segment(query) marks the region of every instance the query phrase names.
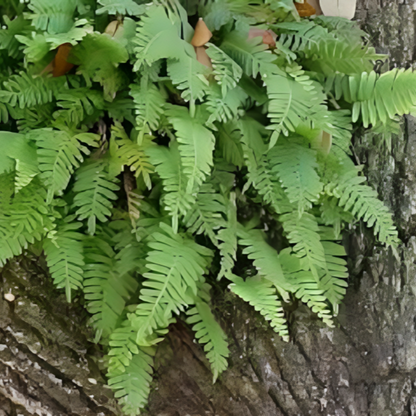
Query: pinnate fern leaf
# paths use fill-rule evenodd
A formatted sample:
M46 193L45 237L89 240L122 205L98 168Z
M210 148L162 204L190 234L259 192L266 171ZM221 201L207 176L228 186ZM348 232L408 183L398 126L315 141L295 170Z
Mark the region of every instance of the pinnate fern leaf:
M133 295L137 288L138 284L134 278L127 273L119 274L117 268L116 254L105 240L99 237L95 236L86 238L83 243L85 263L84 268L84 290L85 298L88 302L87 309L93 316L90 322L97 332L95 337L96 343L103 336L107 338L120 322L121 317L125 307L126 301Z
M228 366L227 359L229 355L229 351L225 335L221 327L216 320L209 305L201 300L197 300L194 307L187 311L188 319L185 321L192 326L192 330L196 332L195 336L198 340L200 344L205 344L204 347L207 357L211 364L211 368L213 375L214 384L218 377Z
M190 194L195 192L210 174L213 163L213 153L215 142L215 138L211 131L201 125L196 118L192 117L185 107L174 106L166 113L176 132L176 137L179 144L179 151L183 168L183 171L187 178L186 192Z
M84 154L88 155L90 151L85 145L96 147L98 136L91 133L73 133L61 130L43 129L33 130L26 136L35 141L38 148L37 152L39 164L40 176L48 190L48 195L47 200L49 204L52 200L54 195L61 195L68 185L71 175L84 159Z
M187 186L188 180L183 171L182 165L177 143L172 143L169 149L164 147L158 146L147 150L150 160L156 171L163 181L163 186L165 194L161 200L172 217L172 229L177 232L179 224L179 215L185 215L190 210L195 201L195 197L187 193Z
M184 55L178 59L169 59L167 66L168 73L174 85L176 85L178 89L182 91L181 95L184 100L190 103L190 107L191 115L193 115L195 111L195 101L204 99L203 98L209 90L209 83L206 77L210 72L209 68L198 62L195 56Z
M136 84L130 85L130 94L134 100L136 116L136 127L139 132L138 144L140 144L144 134L157 130L158 129L161 116L164 112L165 100L159 89L152 83L141 80L140 85Z
M322 190L323 186L316 171L317 166L316 157L316 152L308 147L300 141L297 142L295 138L285 139L282 138L275 147L269 151L268 155L270 171L279 178L291 203L297 205L300 214L305 210L311 208L313 203L317 201Z
M84 237L83 234L78 231L83 224L70 222L60 226L43 245L49 270L55 283L58 288L64 288L68 302L71 302L71 294L72 290L80 290L83 286L83 268L84 264L83 247L82 241Z
M141 19L137 31L137 35L134 41L136 44L135 52L137 59L133 70L138 71L145 62L149 66L160 59L167 58L177 59L184 55L185 42L180 39L177 28L173 22L169 19L163 6L159 5L153 5Z
M271 281L258 276L246 278L245 282L242 278L235 276L232 283L229 286L232 292L233 292L245 301L252 305L256 311L259 311L270 324L274 331L278 333L285 341L289 341L289 333L287 323L283 309L282 304L277 295L276 290Z
M140 345L149 345L148 337L158 328L166 328L173 312L178 313L184 310L185 306L193 303L192 296L197 294L197 284L201 281L210 261L211 251L205 247L199 245L184 235L174 234L170 227L161 222L160 231L152 235L153 241L149 241L148 245L151 250L148 255L146 268L150 271L144 274L145 279L140 294L141 303L137 306L135 317L131 317L133 326L139 328L136 341Z
M119 190L118 181L107 173L107 163L103 160L98 160L81 167L76 173L76 181L74 185L74 191L76 194L74 200L74 207L78 208L76 212L79 220L88 219L88 234L93 235L96 229L96 221L106 222L108 217L111 213L112 201L117 199L115 192Z
M102 6L96 10L96 14L98 15L102 14L107 13L111 15L124 15L139 16L143 14L146 10L146 5L140 5L132 0L116 0L118 1L110 0L99 0L98 3Z

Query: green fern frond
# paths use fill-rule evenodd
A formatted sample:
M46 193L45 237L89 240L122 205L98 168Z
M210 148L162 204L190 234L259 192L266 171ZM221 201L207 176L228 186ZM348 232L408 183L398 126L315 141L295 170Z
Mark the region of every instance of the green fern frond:
M160 146L154 147L147 150L151 162L163 182L163 186L165 194L162 198L163 204L172 217L172 229L177 232L179 224L179 215L185 215L192 208L196 198L187 192L187 187L188 179L184 174L177 143L171 143L170 149Z
M130 321L127 320L110 335L109 365L107 374L109 387L114 391L117 398L121 398L121 403L126 414L133 416L140 414L140 410L146 405L151 383L153 370L153 357L155 354L155 348L151 347L138 347L135 341L135 330L131 325Z
M352 21L341 17L333 16L327 16L321 15L315 17L314 22L315 24L327 29L330 34L337 39L339 39L352 44L367 43L370 38L369 34L362 30L359 25L357 21Z
M42 60L49 52L49 51L57 48L61 45L65 43L75 44L80 41L89 33L93 31L93 27L89 25L88 19L79 19L74 24L72 28L67 32L61 33L45 33L41 34L34 32L29 36L16 35L17 40L21 43L25 45L24 51L26 58L29 62L37 62Z
M297 211L280 216L279 218L282 223L288 239L293 246L293 252L301 261L300 265L303 270L311 272L317 282L319 281L319 269L327 270L324 250L320 239L318 223L316 219L312 214L305 212L300 217Z
M71 302L71 291L74 290L82 289L84 277L83 274L84 258L83 253L83 243L84 235L78 231L82 226L82 224L71 222L61 224L53 233L52 232L50 237L44 241L43 247L46 255L46 259L48 267L55 284L59 288L64 288L68 302Z
M116 260L115 269L119 275L139 273L141 275L146 271L145 266L145 258L147 254L147 248L145 244L140 241L136 233L137 232L136 223L133 225L127 220L118 220L110 222L109 226L114 232L112 239L116 253L115 260Z
M320 288L324 291L325 296L332 305L335 315L337 315L339 311L339 306L345 295L348 284L346 280L349 277L346 260L340 257L346 257L346 253L344 248L341 244L333 242L338 239L335 236L334 230L328 227L320 227L320 232L319 230L322 245L324 249L327 268L327 272L320 278Z
M211 127L214 122L218 121L224 123L235 120L238 120L240 115L244 111L242 108L245 101L248 97L244 90L238 87L228 91L224 97L221 93L220 87L216 85L212 85L208 93L207 107L211 114L207 121L207 125Z
M57 105L63 109L56 111L53 115L59 124L59 122L64 123L69 126L77 128L82 123L94 122L102 115L102 111L104 108L104 100L101 92L84 87L76 88L77 89L66 90L60 93L56 97L57 101Z
M186 188L186 192L190 194L196 191L210 174L213 163L213 153L215 142L215 138L211 131L201 125L198 119L192 117L186 108L177 106L172 106L167 112L168 117L173 126L176 131L176 137L179 144L179 151L184 173L188 179Z
M292 69L289 76L273 72L264 74L263 79L266 86L269 99L268 116L272 124L266 127L273 132L270 142L270 147L273 147L282 132L286 137L291 132L295 132L297 126L305 120L316 120L321 124L326 108L321 104L325 97L316 91L313 83L303 71L297 67Z
M22 109L52 102L57 95L62 91L66 83L65 78L61 77L51 78L40 76L35 77L21 71L20 73L9 77L3 84L5 88L0 90L0 101L8 104L13 107L18 106Z
M280 180L291 203L297 205L299 214L312 207L312 204L318 200L323 187L319 177L316 171L317 166L316 156L316 152L308 147L300 141L298 141L294 138L286 139L281 138L276 146L268 152L268 160L271 173L277 176Z
M287 323L281 301L279 299L276 293L276 289L273 285L272 282L259 276L247 278L244 282L243 278L235 277L229 287L234 293L254 307L256 311L260 312L263 317L269 322L271 327L281 336L284 341L289 341L289 333Z
M331 41L327 40L316 43L311 43L308 48L303 49L305 56L303 63L306 68L310 70L328 75L336 73L343 73L347 75L353 75L359 73L372 71L373 66L373 62L384 57L383 55L376 54L374 49L360 44L349 44L343 41L334 40Z
M324 279L322 283L317 281L311 272L302 270L301 260L292 254L290 248L284 250L280 253L280 257L284 272L291 280L296 289L295 296L303 302L308 305L310 309L322 319L324 323L330 327L334 327L332 315L325 294L326 287L333 284L332 280L329 284Z
M78 208L76 212L79 220L88 219L88 234L93 235L96 229L96 221L106 222L108 217L111 213L112 201L117 199L115 192L119 190L118 181L107 173L107 164L102 160L97 160L87 164L76 171L76 181L74 185L74 191L76 194L74 198L74 207Z
M119 322L127 301L136 290L138 285L134 278L128 274L118 274L116 268L116 255L109 244L104 240L98 237L88 237L84 242L84 257L85 261L84 272L84 292L87 302L87 310L93 315L90 323L97 332L95 339L96 343L103 336L107 338L120 322Z
M22 254L23 249L27 248L28 244L32 244L36 241L40 241L45 235L55 227L49 207L46 203L46 192L38 179L34 178L31 183L23 188L13 198L11 193L0 191L0 265L4 265L7 260L15 256ZM3 184L7 185L9 189L13 190L13 175L3 175L0 175Z
M215 232L223 223L222 214L225 213L225 204L224 197L215 191L211 183L204 183L201 187L197 195L194 205L184 218L183 222L188 229L188 232L198 234L204 234L210 238L214 245L218 244L217 238Z
M277 58L267 50L267 46L263 44L261 39L257 38L249 40L242 33L234 31L227 34L220 47L223 51L241 67L248 76L255 78L259 73L262 75L271 71L280 72L280 70L274 65L271 63ZM285 75L282 71L281 75Z
M346 211L350 211L353 216L358 219L362 219L366 223L368 227L373 227L380 241L394 248L399 244L398 233L394 225L390 211L378 198L378 193L368 185L364 184L367 179L363 176L356 176L357 172L352 172L340 178L339 183L332 192L335 197L339 198L338 205Z
M208 48L206 51L212 62L214 78L221 87L221 91L223 98L227 92L232 90L236 87L240 80L242 76L243 72L240 66L235 62L225 53L222 50L211 43L208 43Z
M361 117L364 126L375 125L380 121L385 125L389 119L394 119L396 115L400 116L411 112L416 103L416 94L415 83L416 75L412 69L397 69L397 68L379 75L373 71L347 77L340 75L328 79L326 90L330 89L334 90L336 100L342 97L349 103L353 103L352 114L352 121L355 122Z
M151 189L151 180L150 176L153 172L154 168L150 162L146 151L154 144L149 136L144 137L140 145L133 142L127 135L121 125L116 123L112 128L112 134L115 146L111 149L112 157L116 158L121 166L128 165L137 179L141 175L148 189Z
M311 21L306 23L302 22L287 22L276 25L277 28L290 32L287 34L282 34L279 40L284 46L297 53L302 52L301 61L305 68L328 75L336 73L341 73L351 75L363 72L370 71L374 67L372 62L385 56L376 54L374 48L362 44L362 42L352 42L345 38L339 39L336 32L328 32L327 29Z
M277 289L280 295L285 301L289 301L289 293L294 293L296 288L291 281L284 275L277 251L265 241L263 233L259 230L244 231L240 229L239 234L239 244L245 247L242 253L247 255L249 259L253 260L253 263L259 275L270 281Z
M244 157L241 140L242 136L239 125L234 121L232 121L228 123L219 123L215 126L218 131L217 135L217 143L218 147L221 152L223 157L227 162L231 163L240 169L244 163Z
M136 307L136 316L131 318L133 327L138 328L137 343L145 346L149 344L148 336L159 328L166 328L173 312L178 313L186 306L194 303L191 295L197 296L197 283L203 281L203 276L209 264L211 256L211 250L199 245L184 235L174 233L170 226L160 223L160 232L153 233L152 238L147 244L151 250L147 257L147 267L149 271L144 274L145 279L140 295L141 303Z
M22 35L30 33L30 22L24 19L22 15L17 16L16 18L12 20L6 15L3 18L5 26L7 26L7 29L3 28L0 32L0 50L5 50L10 57L14 59L18 59L23 55L20 44L16 38L16 35Z
M133 69L135 71L140 70L143 64L151 65L160 59L167 58L177 59L183 56L185 47L184 43L179 36L178 29L173 22L169 19L163 6L152 5L141 19L137 30L137 34L134 41L137 46L135 52L137 59Z
M84 37L81 43L75 46L71 52L71 56L70 61L78 66L77 71L83 75L87 81L92 80L98 82L103 86L104 98L108 101L112 101L117 91L125 84L127 84L127 80L123 72L118 69L119 64L127 61L129 56L127 50L119 42L105 34L92 33Z
M96 10L96 14L98 15L106 13L110 15L122 15L141 16L146 11L147 7L146 5L138 4L132 0L119 0L115 1L111 0L98 0L98 3L102 6Z
M74 14L77 6L82 4L79 0L32 0L28 6L32 13L28 14L28 18L32 19L32 25L37 29L51 33L63 33L68 31L72 26L74 22Z
M206 77L211 73L210 69L197 61L195 53L190 56L186 55L173 59L168 59L167 64L167 70L172 83L182 92L181 95L184 100L190 103L190 113L193 118L195 111L195 101L204 99L203 98L209 90L209 83Z
M213 375L214 384L218 377L228 366L227 359L229 352L225 334L215 318L208 304L199 299L195 302L195 307L187 311L188 319L185 321L192 326L192 330L196 332L195 337L200 344L205 344L204 347L207 357L211 364L211 368Z
M97 147L98 136L91 133L74 133L62 130L42 129L34 130L27 134L28 138L36 142L39 167L41 172L40 176L48 190L48 195L47 202L50 203L55 195L61 195L66 188L73 172L84 160L84 155L90 155L90 150L85 145L93 147Z
M156 351L152 348L146 348L140 347L138 353L134 354L124 372L118 375L108 374L109 379L108 384L115 393L115 397L119 399L120 404L124 413L129 416L137 416L146 405L150 391L150 387L152 379L153 367L153 357Z
M2 151L0 155L0 174L10 172L14 170L16 174L15 183L15 191L17 192L22 188L30 183L35 176L39 173L36 149L24 135L2 131L0 133L0 147Z
M139 132L138 143L140 145L143 138L144 134L150 134L158 129L161 116L164 112L165 100L160 90L152 83L148 81L146 82L142 78L140 85L134 84L130 85L130 94L134 99L136 118L136 127Z
M265 203L270 205L276 213L280 214L291 210L292 206L276 174L271 171L269 162L266 156L262 156L258 157L253 150L245 146L244 149L244 153L246 164L248 171L246 187L247 189L252 184Z

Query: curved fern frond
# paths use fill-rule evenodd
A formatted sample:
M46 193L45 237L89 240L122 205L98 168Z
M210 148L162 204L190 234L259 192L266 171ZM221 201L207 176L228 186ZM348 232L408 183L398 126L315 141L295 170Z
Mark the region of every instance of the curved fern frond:
M288 248L281 251L279 256L284 272L292 282L295 289L294 293L296 297L309 306L313 312L317 314L328 326L333 327L332 313L327 302L325 291L335 282L331 281L329 282L324 279L322 281L317 281L313 274L309 271L305 271L302 262L303 261L293 254L291 248Z
M212 85L208 93L207 107L211 114L207 121L207 125L212 128L216 128L211 125L216 121L224 123L230 122L234 120L238 120L240 115L245 110L242 110L243 105L248 96L239 86L227 92L224 96L221 94L220 87L216 85Z
M327 270L325 254L320 238L318 224L316 219L312 214L305 212L300 216L297 211L279 216L288 239L293 246L294 253L300 260L300 265L303 270L311 272L317 282L319 282L319 269Z
M204 99L203 98L209 90L209 83L206 77L211 72L209 68L197 61L195 53L193 56L186 55L173 59L168 59L167 66L167 71L172 82L181 92L182 90L181 96L185 101L190 103L190 113L193 118L195 111L195 101Z
M262 39L256 38L249 40L241 33L237 31L232 31L226 35L220 47L226 54L242 68L247 75L255 78L259 73L262 75L271 71L280 72L280 70L272 63L276 58L276 56L271 54L271 52L267 50L267 45L262 44ZM285 75L282 71L281 75Z
M216 229L220 228L223 222L221 214L225 213L225 204L224 197L215 191L210 183L207 183L202 185L196 198L195 203L191 209L184 218L183 221L190 233L202 234L203 233L208 236L215 246L218 244L217 238L215 232Z
M285 275L282 268L277 251L265 241L263 233L259 230L244 231L240 230L239 233L239 244L245 247L242 253L247 255L249 259L251 259L259 274L272 283L277 289L279 293L285 301L289 301L289 293L294 293L296 288L292 283Z
M175 232L178 230L179 216L184 215L190 210L195 201L195 197L187 193L187 186L188 180L183 171L182 165L177 143L171 143L170 149L160 146L148 149L147 152L150 158L150 162L154 165L156 171L162 180L165 194L162 200L166 209L172 217L172 227Z
M316 152L294 138L286 139L281 138L274 148L269 151L268 156L268 160L271 172L279 178L284 188L290 202L297 205L299 214L312 207L312 204L318 200L323 187L319 177L316 171L317 166L316 156Z
M350 172L341 177L337 186L333 191L333 195L339 198L338 205L346 211L350 211L355 218L361 219L366 223L368 227L374 227L374 231L378 234L379 241L390 246L394 249L399 244L398 233L394 225L390 211L378 198L378 193L368 185L364 184L367 179L363 176L357 176L357 172Z
M66 295L68 302L71 302L71 291L83 288L83 268L84 264L83 247L83 243L84 235L78 231L82 226L82 224L70 222L58 227L49 238L44 241L43 247L46 255L46 259L48 267L55 284L59 288L65 288Z
M133 98L135 106L137 129L139 131L138 144L140 145L144 134L148 134L158 129L161 115L164 113L165 100L160 90L152 83L148 81L146 82L142 78L140 85L134 84L130 85L130 94Z
M135 416L139 414L141 410L146 406L150 391L150 387L152 379L153 367L153 357L155 353L154 349L148 347L146 348L140 347L138 353L133 355L124 372L119 375L114 375L109 372L108 377L108 383L110 387L115 393L115 397L120 399L119 401L125 414L129 416Z
M3 84L5 88L0 90L0 101L8 104L13 107L18 106L22 109L52 102L54 98L62 91L66 83L65 77L48 78L42 76L34 77L23 72L9 77Z
M77 0L32 0L28 6L32 13L28 14L28 16L32 21L34 27L43 31L48 31L51 33L63 33L68 31L72 26L74 22L74 13L77 7L81 3Z
M284 341L289 341L289 333L287 323L282 305L276 293L276 289L271 281L261 277L257 276L245 279L245 281L241 278L235 277L229 287L234 293L254 307L256 311L260 312L263 317L268 321L273 329L281 336Z
M136 144L129 138L120 124L116 123L112 128L112 140L114 140L114 145L110 150L111 156L116 158L119 165L123 166L124 165L129 166L137 179L141 175L148 189L151 189L151 180L150 175L153 173L154 169L153 165L149 162L149 157L146 152L148 148L154 144L149 136L144 137L140 145Z
M135 330L131 325L130 321L127 320L110 335L109 365L107 374L109 387L114 391L117 398L121 398L121 403L123 407L123 412L131 416L136 416L146 404L149 393L153 370L153 358L155 351L155 347L138 347L135 341Z
M169 19L163 6L159 5L152 5L141 19L137 29L137 34L134 40L136 45L135 52L137 59L133 69L134 71L138 71L144 63L151 65L159 59L168 58L177 59L184 55L185 42L180 39L177 28L173 22Z
M146 12L147 6L145 5L140 5L132 0L116 0L118 1L110 0L98 0L98 3L102 6L96 10L96 14L98 15L106 13L110 15L124 15L139 16Z
M327 75L337 73L341 73L350 75L360 73L366 71L371 71L373 65L372 61L383 58L383 55L376 54L374 48L368 46L362 43L361 39L355 42L351 42L351 35L356 35L353 29L353 24L349 24L349 32L345 31L345 35L340 38L341 32L336 30L334 26L329 25L332 30L329 32L327 28L316 24L317 22L324 23L325 16L323 19L306 22L286 22L277 24L275 27L289 33L282 33L278 41L285 47L288 48L293 52L301 53L301 60L304 67L313 71L321 72Z
M12 192L8 192L4 189L0 189L0 265L4 265L7 260L15 256L22 254L23 249L27 248L29 243L31 244L42 239L45 235L55 227L49 207L46 201L46 191L43 187L38 179L34 178L31 183L24 187L12 198ZM4 174L0 176L0 184L5 185L13 192L13 176Z
M320 227L319 231L322 245L325 253L325 258L327 267L327 271L320 279L320 288L324 291L325 296L332 305L335 315L337 315L339 311L339 306L345 295L348 284L346 280L349 277L346 260L340 257L346 257L346 253L344 247L340 244L335 242L334 229L327 227Z
M97 141L99 136L91 133L81 133L71 134L67 131L47 129L32 130L27 136L30 139L35 141L38 148L37 152L39 164L40 176L48 190L47 202L50 203L55 195L61 195L68 185L71 175L84 159L83 155L89 155L90 151L84 144L93 147L98 147Z
M229 351L225 334L221 327L215 319L210 307L208 304L199 299L195 303L195 307L187 311L188 318L185 321L192 326L192 330L196 332L195 337L200 344L204 344L204 350L208 359L211 364L211 368L213 375L213 382L215 383L219 375L228 367L227 358L229 355Z
M104 108L104 100L101 92L84 87L63 91L56 96L58 106L63 109L56 111L53 115L57 122L62 122L69 126L78 127L81 123L95 121L101 115Z
M218 147L221 152L223 157L227 162L231 163L240 169L244 163L244 157L241 140L242 136L240 129L237 123L232 121L228 123L221 123L215 126L218 132L216 135L217 139L217 143Z
M215 138L211 131L201 125L196 118L192 117L186 108L176 106L170 108L167 112L168 117L173 126L176 131L176 137L179 144L179 151L183 168L183 172L187 178L186 192L190 194L196 192L201 185L210 174L213 163L213 152L215 144Z
M116 259L116 255L109 244L104 240L98 237L90 237L84 240L84 257L85 261L84 270L84 290L85 298L88 302L87 309L93 316L90 321L93 327L97 330L95 341L96 343L103 336L107 338L119 323L123 311L125 307L126 302L136 290L138 285L134 278L128 274L120 274L117 272Z
M135 317L130 317L133 326L138 329L136 341L140 345L149 345L148 337L156 330L167 327L173 312L178 313L187 305L193 304L192 294L196 296L198 282L203 282L203 276L210 262L211 250L199 245L184 235L174 234L172 229L165 224L160 223L160 232L154 233L148 244L151 250L147 257L147 264L148 272L144 274L145 279L140 294L141 303L137 306Z
M242 76L243 72L240 66L235 62L223 51L212 43L207 43L208 48L206 51L212 62L214 78L221 87L221 91L223 98L229 90L230 91L236 87Z
M409 114L416 104L416 90L415 85L416 75L412 69L397 69L397 68L379 75L373 71L347 77L348 76L337 75L327 80L326 90L334 90L336 99L342 97L349 103L353 103L352 113L352 121L356 122L361 115L364 126L368 127L371 123L374 127L380 121L385 125L389 119L394 119L396 115L400 115Z
M335 39L331 40L325 40L315 43L309 43L308 46L301 49L305 54L305 59L302 61L305 68L316 72L320 72L326 75L341 73L349 75L353 75L359 73L372 71L373 66L373 62L384 57L383 55L376 54L374 48L357 44L351 44Z
M74 190L75 194L73 206L78 208L76 212L79 220L88 219L88 233L92 236L95 232L97 219L102 222L106 222L108 217L111 213L112 201L117 199L115 192L119 190L118 181L107 173L107 165L104 160L99 160L87 164L76 171L76 180L74 186Z
M326 109L322 104L325 97L316 90L312 82L309 78L298 66L291 70L290 77L285 74L280 74L275 71L263 74L263 80L266 85L269 99L268 116L272 124L266 128L273 131L269 147L273 147L277 141L281 133L288 137L289 132L295 132L296 128L300 124L305 120L316 121L322 123Z

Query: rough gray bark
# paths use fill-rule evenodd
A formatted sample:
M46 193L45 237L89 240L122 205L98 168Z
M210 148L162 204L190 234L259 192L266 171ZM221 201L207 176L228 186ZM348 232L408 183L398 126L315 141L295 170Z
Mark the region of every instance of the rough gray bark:
M370 231L361 228L344 237L350 260L350 286L334 329L327 328L303 305L290 312L291 341L285 344L250 307L230 295L217 301L216 308L229 338L231 350L230 367L213 386L208 364L200 347L194 342L192 333L181 323L174 325L168 338L159 348L156 365L156 380L149 407L149 416L291 416L304 415L363 416L416 415L416 265L416 121L412 118L405 118L402 134L394 138L391 149L379 150L372 137L364 134L355 142L355 156L358 163L365 163L370 180L393 211L404 243L398 262L392 254L376 247ZM83 330L87 317L77 302L66 306L63 296L53 289L34 260L26 259L10 263L2 272L2 290L18 296L12 304L0 298L0 415L64 415L83 416L120 414L100 372L100 350L87 340L90 334ZM372 37L380 52L389 53L391 66L412 66L416 47L414 0L359 0L357 18Z

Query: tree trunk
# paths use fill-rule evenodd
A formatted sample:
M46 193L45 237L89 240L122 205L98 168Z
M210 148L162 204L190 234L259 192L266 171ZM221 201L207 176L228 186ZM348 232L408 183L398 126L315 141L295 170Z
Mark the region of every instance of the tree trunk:
M167 339L160 345L156 362L156 379L149 405L149 416L289 416L306 415L363 416L416 415L416 265L416 119L404 118L402 133L392 139L391 147L376 145L377 139L364 132L356 140L353 154L359 164L364 163L370 181L393 211L403 244L397 261L392 253L375 246L371 232L360 226L346 234L344 241L349 256L350 278L348 292L333 329L326 327L302 304L289 313L291 341L284 343L251 308L230 294L216 301L216 309L228 336L231 350L229 368L214 385L207 361L189 329L181 323L174 325ZM81 307L81 298L67 306L63 295L52 288L38 260L28 257L8 263L1 274L3 291L0 301L0 415L104 416L121 414L109 390L104 387L100 349L87 340L92 337L85 328L88 317ZM410 66L414 60L415 47L415 0L358 0L357 17L379 51L390 55L390 66ZM3 300L3 295L10 292L17 298L11 302Z

